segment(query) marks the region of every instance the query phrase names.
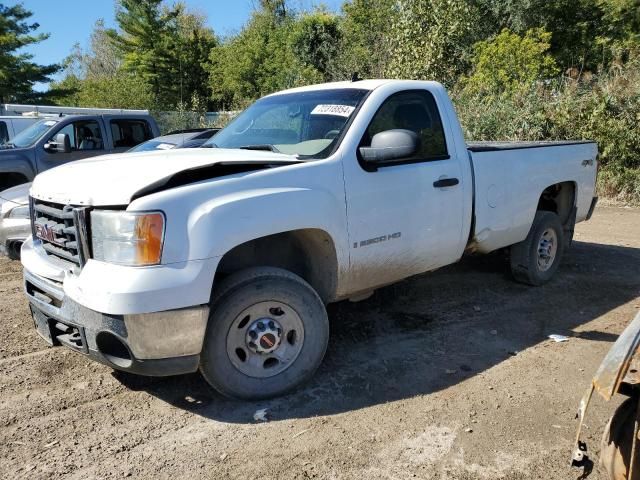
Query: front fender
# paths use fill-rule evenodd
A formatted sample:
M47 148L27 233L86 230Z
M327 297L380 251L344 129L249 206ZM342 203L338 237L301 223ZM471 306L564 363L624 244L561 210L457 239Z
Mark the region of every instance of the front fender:
M28 149L9 149L7 150L0 150L0 176L8 174L18 174L24 176L26 179L26 183L32 181L36 174L34 167L33 152Z
M255 239L275 234L306 229L323 230L333 243L338 271L344 271L349 265L349 258L344 186L341 162L337 159L295 164L242 173L195 183L157 192L134 200L127 208L132 211L161 210L166 214L166 231L161 263L168 264L210 258L220 258L235 247Z
M220 257L236 246L251 240L282 232L311 228L323 230L331 237L335 245L339 263L347 241L344 208L336 198L328 192L316 189L298 188L266 188L233 194L213 199L197 208L190 216L188 228L191 237L190 254L192 258Z

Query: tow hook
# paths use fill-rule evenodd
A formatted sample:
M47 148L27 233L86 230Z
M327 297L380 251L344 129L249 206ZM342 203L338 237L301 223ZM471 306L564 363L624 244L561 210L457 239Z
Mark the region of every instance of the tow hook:
M573 467L580 468L584 469L578 480L582 480L585 479L592 473L594 465L593 461L588 457L587 452L587 448L586 443L582 441L578 441L577 446L573 453L571 465Z

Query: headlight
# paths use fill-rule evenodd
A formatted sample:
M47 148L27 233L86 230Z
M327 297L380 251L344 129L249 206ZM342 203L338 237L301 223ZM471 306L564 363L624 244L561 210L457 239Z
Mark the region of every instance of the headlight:
M29 217L29 205L22 205L14 208L10 210L8 217L8 218L21 219L28 219Z
M135 266L160 264L164 235L164 215L160 212L151 212L137 213L121 211L105 211L95 210L90 213L93 259L118 264Z

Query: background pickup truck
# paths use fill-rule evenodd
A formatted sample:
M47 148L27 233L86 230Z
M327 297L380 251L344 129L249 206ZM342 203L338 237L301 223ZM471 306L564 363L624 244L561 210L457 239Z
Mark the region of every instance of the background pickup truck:
M122 114L116 115L88 115L84 114L42 119L23 130L0 147L0 191L31 181L39 173L67 162L112 153L123 152L144 141L159 135L159 129L151 116Z
M16 135L26 128L39 120L37 117L19 116L0 116L0 146L8 142Z
M243 398L263 398L282 394L309 378L321 363L330 333L325 304L343 299L363 299L377 288L458 261L465 251L487 252L508 247L515 279L537 286L551 279L572 236L575 223L589 218L594 206L597 146L591 142L466 144L452 104L444 88L436 82L370 80L319 85L276 93L258 101L199 149L140 154L134 163L125 156L79 162L38 175L31 189L32 238L21 248L26 290L38 332L52 345L62 344L117 369L149 375L169 375L200 370L208 382L225 395Z

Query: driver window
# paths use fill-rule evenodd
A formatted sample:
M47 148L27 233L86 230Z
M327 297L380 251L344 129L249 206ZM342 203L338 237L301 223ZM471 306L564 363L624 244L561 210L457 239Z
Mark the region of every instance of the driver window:
M69 136L70 143L72 151L99 150L103 149L103 143L99 124L95 121L88 121L84 120L71 123L58 130L50 139L49 142L55 142L56 136L60 134L65 134Z
M76 145L75 140L75 131L74 124L70 123L59 130L49 139L49 142L55 142L57 135L62 134L66 134L69 138L72 151L76 150L75 145Z
M384 131L394 129L405 129L413 131L418 135L419 141L418 151L411 160L434 160L448 158L445 136L437 106L431 93L425 90L403 91L392 95L383 103L374 116L361 141L360 146L370 146L373 136Z

